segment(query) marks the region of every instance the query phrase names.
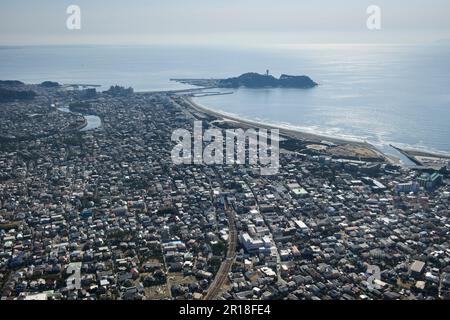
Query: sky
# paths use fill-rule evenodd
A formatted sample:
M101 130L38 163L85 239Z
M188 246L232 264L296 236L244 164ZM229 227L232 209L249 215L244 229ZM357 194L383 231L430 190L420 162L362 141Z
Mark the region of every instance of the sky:
M0 45L34 45L57 44L65 45L82 44L115 44L119 45L142 44L166 44L170 45L189 44L243 45L254 46L291 45L305 43L414 43L450 41L450 1L446 0L291 0L100 0L0 0ZM81 8L81 30L69 30L66 26L66 21L69 16L66 12L67 6L74 4ZM381 30L368 30L366 24L368 16L366 11L369 5L378 5L381 9Z

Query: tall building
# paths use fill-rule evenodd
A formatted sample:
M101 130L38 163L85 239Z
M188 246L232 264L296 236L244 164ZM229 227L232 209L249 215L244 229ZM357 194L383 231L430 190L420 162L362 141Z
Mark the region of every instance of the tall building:
M421 186L428 190L430 190L434 189L440 185L443 181L443 175L440 174L436 172L432 174L425 173L420 176L417 181L420 185Z

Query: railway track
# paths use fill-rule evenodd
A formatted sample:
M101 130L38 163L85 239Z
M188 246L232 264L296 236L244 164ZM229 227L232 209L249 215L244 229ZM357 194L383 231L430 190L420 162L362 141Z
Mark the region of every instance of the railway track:
M215 278L208 291L203 300L215 300L220 292L227 278L235 259L236 248L237 244L237 232L235 224L235 218L234 213L232 209L228 209L227 214L229 226L229 237L227 254L225 259L222 263L217 273Z

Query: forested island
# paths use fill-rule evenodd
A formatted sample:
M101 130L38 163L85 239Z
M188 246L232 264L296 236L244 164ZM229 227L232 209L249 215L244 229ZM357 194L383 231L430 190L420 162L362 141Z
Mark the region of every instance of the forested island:
M279 79L271 75L267 74L264 75L256 73L246 73L238 77L231 78L220 80L217 85L222 88L237 88L241 87L254 88L275 88L279 87L286 88L301 88L303 89L312 88L318 85L317 83L313 81L310 77L306 76L293 76L282 74Z
M225 79L170 79L184 84L212 88L238 88L242 87L251 88L287 88L310 89L319 85L309 77L304 75L300 76L295 76L283 74L278 78L271 76L267 70L266 74L253 73L253 72L243 74L239 76Z

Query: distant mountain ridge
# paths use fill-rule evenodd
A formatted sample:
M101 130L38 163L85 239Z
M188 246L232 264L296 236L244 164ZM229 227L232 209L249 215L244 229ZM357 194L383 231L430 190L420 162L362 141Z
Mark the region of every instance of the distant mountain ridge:
M304 89L313 88L319 85L310 78L311 77L305 76L301 76L281 75L279 79L271 75L267 74L264 75L256 73L245 73L238 77L231 78L220 80L218 82L218 86L224 88L237 88L241 87L254 88L275 88L279 87L284 88L299 88Z

